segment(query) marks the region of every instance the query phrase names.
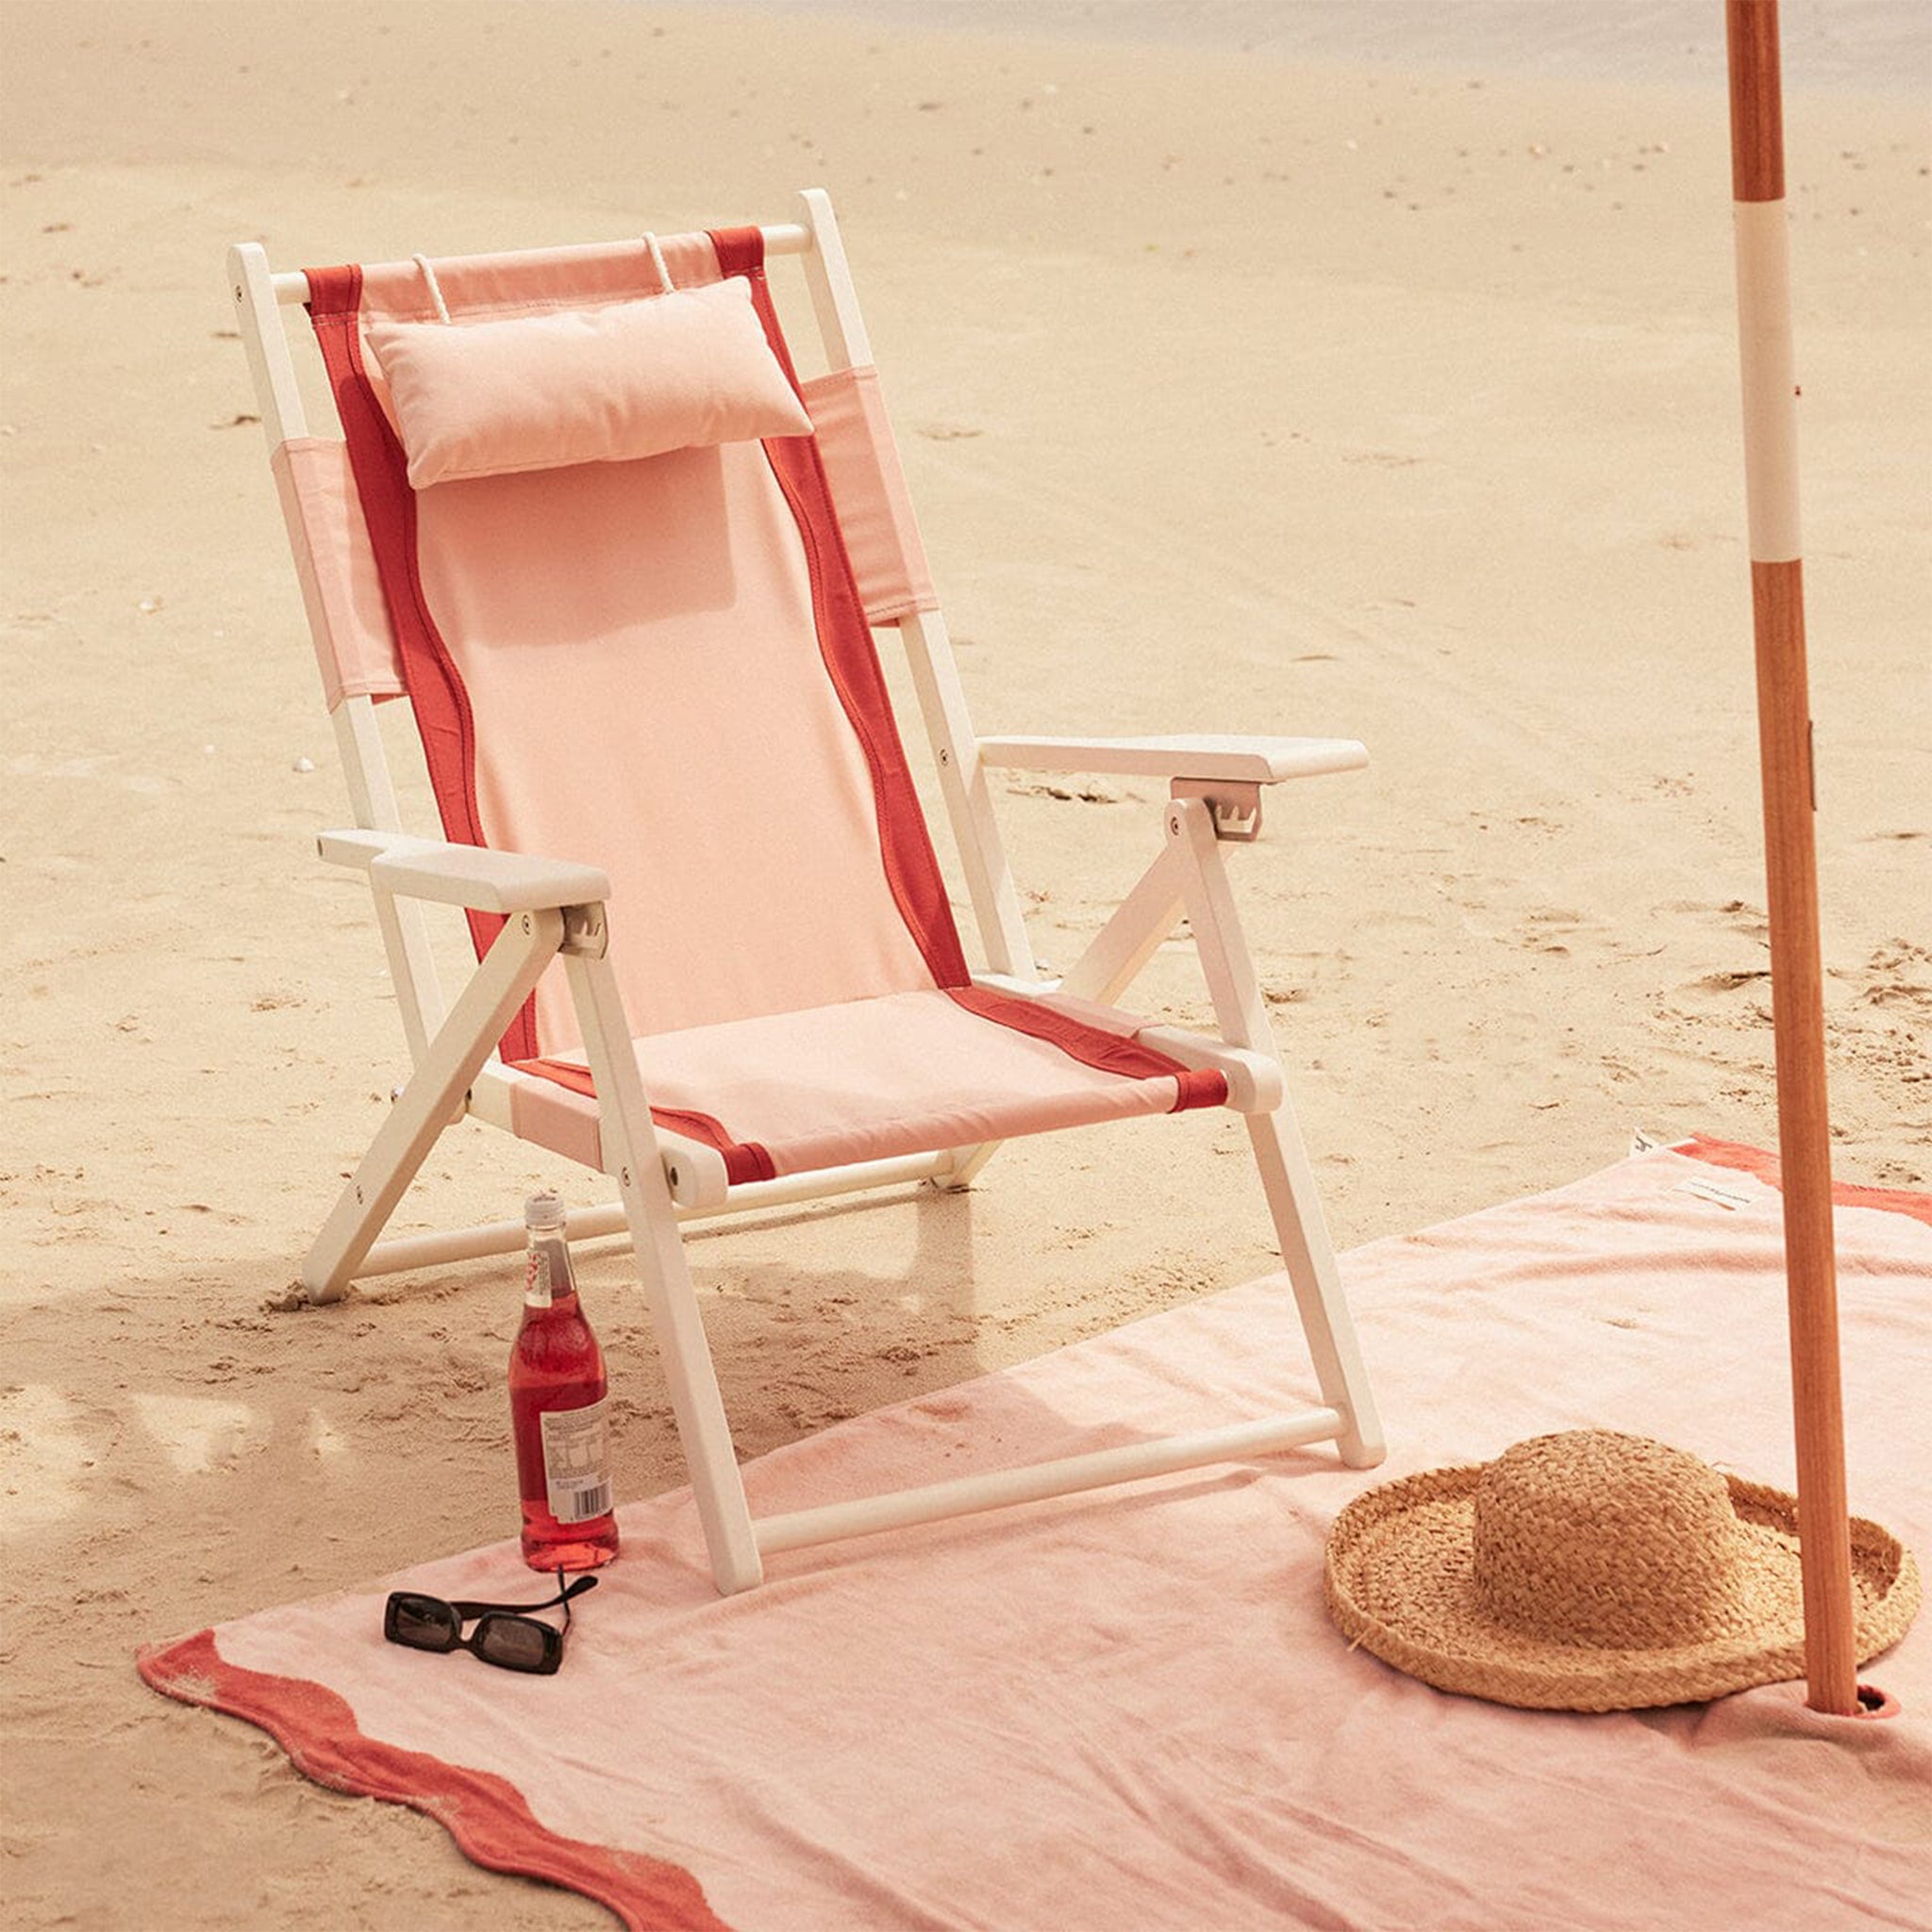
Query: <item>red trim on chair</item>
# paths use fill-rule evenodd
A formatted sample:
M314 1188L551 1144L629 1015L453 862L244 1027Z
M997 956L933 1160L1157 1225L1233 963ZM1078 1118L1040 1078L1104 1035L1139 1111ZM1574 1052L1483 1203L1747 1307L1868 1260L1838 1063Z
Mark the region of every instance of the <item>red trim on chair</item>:
M466 691L424 597L418 563L417 508L400 442L376 399L363 361L359 325L363 271L355 264L308 271L308 311L328 375L402 666L444 834L454 842L486 846L475 788L475 726ZM537 1051L533 995L512 1020L501 1041L506 1059ZM505 924L502 916L472 910L466 915L479 960Z
M1191 1069L1130 1037L1114 1034L1036 1001L981 987L946 988L949 998L975 1016L1053 1044L1082 1064L1129 1079L1174 1078L1178 1091L1171 1112L1224 1105L1227 1097L1226 1076L1216 1069Z
M759 1142L736 1141L717 1118L696 1110L651 1106L652 1119L669 1130L711 1147L724 1156L728 1182L733 1185L774 1178L776 1170L769 1151ZM596 1099L593 1079L588 1069L570 1062L541 1057L509 1062L514 1070L546 1079L586 1098Z
M871 769L884 871L895 903L937 985L947 990L967 986L970 974L896 724L814 437L768 439L763 447L796 523L809 573L815 622L823 661ZM796 391L799 384L764 276L762 232L752 227L708 231L723 273L746 279L772 350Z

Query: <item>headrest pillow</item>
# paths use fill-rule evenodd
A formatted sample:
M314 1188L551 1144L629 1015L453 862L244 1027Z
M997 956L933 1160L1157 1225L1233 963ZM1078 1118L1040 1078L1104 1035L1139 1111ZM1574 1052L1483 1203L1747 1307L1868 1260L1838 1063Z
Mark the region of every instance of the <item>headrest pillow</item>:
M730 277L719 283L599 308L469 324L375 322L365 338L388 383L411 487L587 463L634 460L689 447L810 432L810 421L767 341L743 277Z

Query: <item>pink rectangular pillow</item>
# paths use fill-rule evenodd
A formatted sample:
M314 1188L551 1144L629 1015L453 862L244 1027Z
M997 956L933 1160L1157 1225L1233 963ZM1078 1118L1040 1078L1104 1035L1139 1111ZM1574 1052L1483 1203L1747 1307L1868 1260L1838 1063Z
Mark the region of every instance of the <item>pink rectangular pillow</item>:
M811 422L771 349L742 277L599 308L475 323L375 323L367 330L368 344L389 384L411 486L601 461L628 461L691 446L809 433Z

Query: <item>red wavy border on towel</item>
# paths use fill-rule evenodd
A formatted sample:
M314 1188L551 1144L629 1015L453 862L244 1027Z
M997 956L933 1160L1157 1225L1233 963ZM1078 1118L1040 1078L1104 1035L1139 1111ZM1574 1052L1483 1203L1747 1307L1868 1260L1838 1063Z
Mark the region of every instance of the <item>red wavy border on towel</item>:
M1672 1150L1719 1167L1749 1173L1774 1188L1781 1188L1781 1161L1774 1152L1698 1135L1675 1145ZM1932 1193L1904 1189L1875 1188L1835 1182L1831 1192L1834 1204L1896 1212L1932 1226Z
M541 1825L515 1787L497 1775L451 1765L432 1756L380 1742L361 1734L350 1706L334 1691L313 1682L245 1670L220 1657L211 1628L168 1644L146 1646L137 1656L142 1679L164 1695L239 1717L271 1733L303 1774L335 1790L408 1805L442 1824L469 1860L491 1870L542 1880L589 1897L615 1912L632 1932L732 1932L707 1904L696 1877L678 1866L640 1853L620 1852L561 1837Z

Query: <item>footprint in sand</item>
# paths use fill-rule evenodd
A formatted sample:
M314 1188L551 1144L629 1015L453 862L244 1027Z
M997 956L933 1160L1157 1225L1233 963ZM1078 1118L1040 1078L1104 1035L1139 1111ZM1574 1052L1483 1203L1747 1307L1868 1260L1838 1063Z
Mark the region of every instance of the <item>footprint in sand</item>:
M1874 976L1859 996L1861 1004L1906 1010L1932 1017L1932 948L1903 939L1892 939L1874 950L1867 962L1867 973Z
M1686 990L1699 990L1711 992L1728 992L1771 977L1770 968L1715 971L1687 983Z

